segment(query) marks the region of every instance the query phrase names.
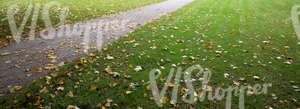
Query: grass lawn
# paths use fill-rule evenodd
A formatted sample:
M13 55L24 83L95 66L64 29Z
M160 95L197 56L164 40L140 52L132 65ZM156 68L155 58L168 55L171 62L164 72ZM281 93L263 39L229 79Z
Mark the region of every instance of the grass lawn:
M33 8L26 24L23 33L26 37L30 30L30 26L32 21L32 14L35 9L36 3L41 5L39 14L37 22L37 26L36 31L40 30L45 28L45 24L42 18L42 10L45 6L47 4L51 2L56 2L62 5L62 7L67 7L69 10L65 23L72 23L76 21L82 21L87 20L105 15L113 14L118 12L143 6L163 1L165 0L1 0L0 3L0 48L7 46L7 42L14 41L11 36L12 36L9 25L7 17L7 11L9 6L15 5L15 4L19 6L20 10L15 16L17 27L19 27L24 18L26 9L28 8L29 4L33 4ZM60 22L58 15L60 15L60 9L54 6L50 10L50 18L53 25L54 26Z
M144 84L149 80L149 72L153 69L160 69L163 76L156 80L161 91L171 68L175 66L185 68L198 64L209 69L212 73L212 77L208 85L214 88L219 87L239 86L244 85L251 88L255 84L272 83L272 87L269 87L267 94L255 95L250 93L249 96L245 96L245 108L283 108L294 109L300 107L300 94L296 90L300 83L299 58L299 52L300 46L296 44L299 42L294 32L291 21L285 22L289 17L292 6L296 4L300 4L299 0L195 0L195 2L169 15L165 16L158 20L146 25L132 33L128 37L124 37L105 48L101 51L91 54L63 67L57 72L50 73L48 77L36 81L27 88L23 90L21 94L17 94L0 100L1 107L12 108L26 107L30 108L39 107L65 108L69 105L74 105L83 108L94 108L98 107L117 108L157 108L148 84ZM180 99L185 92L186 85L182 82L178 96L178 103L176 107L181 108L188 108L194 106L198 108L225 108L225 99L221 100L206 100L202 102L197 101L193 106L184 102ZM175 106L170 103L172 85L169 85L169 89L164 100L163 108L170 108ZM196 88L200 88L202 83L197 75L192 75L196 80L192 85ZM239 96L234 96L232 100L232 108L238 108ZM115 77L111 72L116 72L121 75ZM136 66L141 66L143 70L137 71ZM198 96L202 91L197 91Z

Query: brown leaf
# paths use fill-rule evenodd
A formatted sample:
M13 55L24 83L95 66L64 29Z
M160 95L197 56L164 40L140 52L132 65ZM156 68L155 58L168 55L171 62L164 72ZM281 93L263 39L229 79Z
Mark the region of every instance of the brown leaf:
M74 97L73 93L74 92L70 91L69 92L67 95L72 98Z
M60 84L60 85L64 84L64 79L63 78L59 78L56 82L56 84Z
M96 85L92 84L90 87L90 89L91 91L96 90L97 86L96 88Z

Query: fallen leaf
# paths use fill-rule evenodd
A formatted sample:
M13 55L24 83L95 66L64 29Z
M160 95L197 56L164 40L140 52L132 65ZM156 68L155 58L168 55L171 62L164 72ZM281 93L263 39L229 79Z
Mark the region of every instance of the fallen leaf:
M224 73L224 77L227 78L229 77L229 74L228 73Z
M69 106L65 109L81 109L79 107L72 105L67 105Z
M39 93L44 93L44 94L48 93L48 91L46 87L45 87L39 91L41 92Z
M74 95L72 91L69 91L67 95L72 98L74 97Z
M169 88L170 87L174 87L175 85L172 83L168 83Z
M112 103L114 101L112 99L108 98L106 100L107 103Z
M9 52L3 52L5 53L0 53L0 56L6 56L12 54Z
M136 68L134 69L137 73L138 72L142 70L142 67L140 66L136 66Z
M64 79L63 78L59 78L56 83L56 84L60 84L60 85L64 84Z
M91 91L96 90L97 87L96 86L92 84L90 87L90 90L93 90Z
M258 76L253 76L254 79L259 80L261 78Z
M105 58L109 60L113 60L115 58L113 57L108 55L108 56Z
M187 90L188 89L182 88L180 90L180 94L182 95L186 94Z
M22 89L22 86L16 86L14 87L15 91L18 91Z
M48 58L51 59L56 59L57 57L58 56L48 55Z
M38 97L37 101L33 104L37 106L38 105L40 105L40 97Z
M151 90L151 86L149 85L147 85L146 88L147 90Z
M63 91L64 89L64 87L58 87L57 90L59 91Z
M127 91L125 92L127 95L132 93L132 91Z

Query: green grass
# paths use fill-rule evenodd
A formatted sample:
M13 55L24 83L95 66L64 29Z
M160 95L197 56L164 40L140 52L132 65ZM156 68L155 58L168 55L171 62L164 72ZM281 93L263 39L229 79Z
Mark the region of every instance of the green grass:
M42 19L42 10L45 6L47 4L51 2L56 2L62 5L62 7L67 7L69 10L65 23L72 23L80 21L88 20L94 18L102 17L103 15L107 15L112 14L130 9L132 9L143 6L163 1L165 0L0 0L0 39L0 47L4 46L7 41L15 41L9 36L12 36L7 18L7 11L9 7L15 4L19 6L20 10L15 16L16 22L18 28L21 23L25 15L25 12L30 3L33 5L33 8L24 29L23 36L26 37L30 30L30 26L31 24L33 11L36 4L40 4L41 6L38 18L36 31L43 29L45 26L44 22ZM60 21L58 15L60 15L60 12L57 7L52 7L50 10L50 18L53 26L57 25Z
M209 85L215 88L220 86L225 88L231 86L236 86L232 81L236 81L243 85L250 85L268 83L272 83L272 87L268 89L268 94L246 96L245 101L246 108L299 108L300 93L293 90L293 86L298 86L300 81L299 60L299 45L297 45L298 40L294 32L291 20L286 25L285 20L289 18L291 7L300 2L295 0L196 0L195 2L177 11L158 20L146 25L132 33L128 37L124 37L117 41L107 47L108 49L91 54L63 67L59 71L50 74L52 78L47 85L45 79L38 80L20 93L0 100L0 104L4 107L8 108L15 107L24 107L33 108L39 106L57 108L64 108L70 105L75 105L81 108L94 108L98 106L105 106L106 102L108 98L113 100L112 104L114 108L135 108L139 107L148 108L157 108L157 106L151 98L152 95L151 90L147 90L145 83L149 80L149 72L153 69L164 67L166 69L161 69L163 76L158 81L159 86L162 86L170 69L173 64L186 68L199 63L202 67L209 68L212 72L212 77ZM194 104L198 108L225 108L225 99L218 101L211 101L207 100ZM104 71L107 66L111 67L112 71L120 73L120 77L114 77ZM191 106L179 100L177 108L187 108ZM238 97L233 97L232 108L238 108ZM142 66L144 70L137 72L133 69L137 66ZM193 83L194 87L199 88L202 82L197 81ZM48 93L40 93L40 90L47 86ZM168 101L163 106L164 108L173 107ZM134 88L128 86L132 83L140 84ZM64 87L64 91L56 91L58 86ZM167 93L169 100L171 95L171 87ZM231 78L224 78L224 73L228 73ZM108 55L116 58L112 60L106 59ZM67 94L71 91L75 97L72 98ZM252 76L259 76L260 80L255 80ZM289 61L293 64L287 65L285 61ZM63 80L64 84L59 84L59 80ZM186 87L183 83L179 89ZM246 78L241 82L239 78ZM126 91L133 91L127 95ZM96 75L95 71L102 72ZM215 53L222 50L221 54ZM236 70L231 66L237 66ZM281 56L280 60L275 58ZM72 72L72 76L67 76ZM128 74L131 78L127 78ZM143 94L147 94L146 98ZM178 99L182 97L179 95Z

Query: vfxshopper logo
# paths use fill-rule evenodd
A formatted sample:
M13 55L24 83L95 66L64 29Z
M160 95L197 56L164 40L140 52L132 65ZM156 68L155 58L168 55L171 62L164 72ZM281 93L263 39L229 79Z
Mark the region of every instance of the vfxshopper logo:
M300 25L299 21L300 9L300 5L296 5L292 7L292 9L291 13L292 17L291 17L295 31L298 38L300 41Z
M253 94L257 95L262 94L266 94L267 92L268 87L270 87L273 85L270 83L266 83L262 85L258 84L256 84L252 87L246 86L240 85L242 86L236 86L234 87L230 86L226 89L224 89L220 87L216 88L213 95L213 90L211 86L208 85L209 82L212 75L210 70L206 68L204 69L199 65L195 65L188 68L183 72L183 69L180 67L177 68L177 70L174 81L174 85L172 85L173 89L172 90L172 95L170 103L174 105L176 105L177 101L178 89L180 85L182 73L184 76L184 82L187 88L185 90L186 93L182 96L182 101L189 104L194 104L198 101L203 102L207 96L208 100L212 101L213 100L221 100L225 98L226 98L226 109L231 109L232 100L232 96L238 96L239 98L239 107L240 109L244 109L245 107L245 93L249 96ZM175 68L172 68L163 87L161 91L159 91L158 86L156 80L160 77L161 73L159 69L153 69L150 73L149 78L150 76L150 84L152 91L153 96L156 103L159 107L160 107L164 106L162 104L164 101L167 90L168 89L174 75ZM196 82L198 80L191 78L192 72L193 72L197 71L199 72L195 75L203 75L203 77L200 77L199 81L202 81L202 87L197 89L198 88L193 87L193 86L192 82Z

